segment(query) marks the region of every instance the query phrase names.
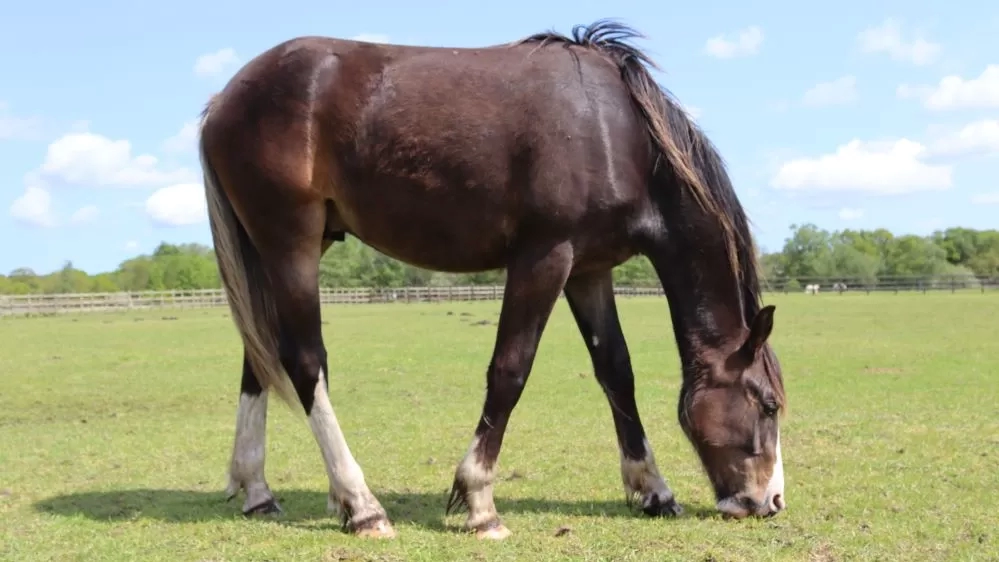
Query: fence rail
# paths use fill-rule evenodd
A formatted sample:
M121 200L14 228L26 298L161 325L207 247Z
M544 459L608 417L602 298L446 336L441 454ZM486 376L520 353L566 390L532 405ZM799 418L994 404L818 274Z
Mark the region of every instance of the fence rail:
M226 297L221 289L64 294L0 295L0 316L48 315L78 312L116 311L167 308L205 308L226 306ZM842 293L958 291L977 290L982 292L999 290L999 277L951 276L927 277L884 277L875 281L849 278L805 278L768 280L765 284L766 290L771 292ZM321 289L321 301L324 305L344 304L491 301L502 299L503 286L442 286L438 287L365 288ZM617 295L625 297L663 295L661 287L635 287L619 286L614 289Z

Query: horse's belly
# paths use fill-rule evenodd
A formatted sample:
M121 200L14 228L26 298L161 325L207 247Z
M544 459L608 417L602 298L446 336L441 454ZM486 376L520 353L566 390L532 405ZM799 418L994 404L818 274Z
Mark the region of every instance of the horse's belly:
M502 268L506 265L507 249L515 227L514 220L501 203L497 206L495 197L476 197L475 188L442 187L435 191L400 188L396 189L383 186L351 191L362 195L346 195L335 203L345 229L366 244L391 257L415 266L437 271L454 272L471 272Z

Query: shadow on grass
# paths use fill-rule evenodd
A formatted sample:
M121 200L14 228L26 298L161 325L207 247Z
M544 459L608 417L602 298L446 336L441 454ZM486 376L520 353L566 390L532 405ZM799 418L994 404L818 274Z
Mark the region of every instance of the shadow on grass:
M82 516L93 520L111 522L145 518L174 523L188 523L241 518L242 495L227 503L222 492L143 489L83 492L52 497L36 502L33 507L39 512L68 517ZM445 523L444 508L447 496L443 493L411 492L375 492L393 522L414 524L434 531L458 531L465 514L453 516L454 522L449 525ZM511 513L544 513L571 516L637 518L646 517L636 509L630 509L623 498L619 501L565 501L525 498L505 499L498 497L495 505L501 516ZM323 491L293 490L278 490L276 496L285 513L263 519L288 526L314 528L339 528L341 521L325 511L326 495ZM687 505L681 518L710 518L718 515L714 509Z

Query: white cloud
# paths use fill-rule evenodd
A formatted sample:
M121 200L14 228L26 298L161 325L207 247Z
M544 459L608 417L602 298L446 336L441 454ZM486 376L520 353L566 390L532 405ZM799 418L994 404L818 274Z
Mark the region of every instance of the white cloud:
M9 106L4 102L0 100L0 140L15 140L32 139L37 138L42 127L41 119L33 117L24 117L15 115L9 112Z
M21 196L14 200L9 210L11 217L25 224L47 228L55 226L57 221L52 208L51 196L47 190L37 185L29 185Z
M153 194L160 194L158 199L153 199L154 210L164 223L189 220L184 214L186 207L168 204L172 194L176 195L179 186L197 180L194 172L185 168L163 169L155 156L148 154L133 155L131 143L126 140L115 140L84 130L64 134L48 146L44 162L37 168L27 173L24 178L25 190L9 207L10 216L22 223L45 227L54 227L59 222L52 207L51 186L74 185L84 187L146 187L171 186ZM69 218L69 224L85 224L96 219L99 212L96 206L88 205L75 211Z
M137 241L133 240L130 240L125 243L124 248L127 250L133 250L137 249L139 245Z
M764 40L763 30L756 26L750 26L736 33L735 37L729 38L722 33L707 40L705 47L706 53L717 58L732 58L752 55L757 53Z
M843 105L851 103L857 100L859 96L856 89L856 78L853 76L844 76L831 81L819 83L805 92L802 101L803 105L814 107L836 105Z
M956 131L942 135L930 145L930 150L934 155L947 156L954 156L968 154L999 154L999 119L986 119L973 122Z
M865 142L855 139L839 147L834 153L812 158L799 158L784 162L770 182L777 189L796 192L825 191L859 192L883 195L949 189L952 185L952 170L950 165L933 165L922 161L928 154L927 148L920 143L903 138L892 142Z
M99 214L99 210L97 206L93 205L88 205L80 208L71 215L70 220L70 224L80 225L93 222Z
M922 101L925 108L933 110L943 110L965 108L999 108L999 64L991 64L976 78L966 80L956 75L945 76L936 86L901 84L896 90L896 96L903 99L910 98L916 98Z
M389 43L390 39L388 35L383 34L371 33L361 33L350 38L356 41L361 41L375 43Z
M849 221L858 219L863 217L864 213L864 209L846 208L841 208L838 214L839 218L845 221Z
M49 145L44 163L33 175L58 179L66 183L93 186L133 187L159 185L190 180L193 176L192 171L182 168L168 171L160 168L156 157L149 154L133 155L131 143L126 140L112 140L101 135L87 132L66 134Z
M925 39L915 32L909 40L903 37L900 23L896 20L888 18L880 26L868 28L859 33L857 38L861 51L868 53L886 53L894 60L906 62L916 65L927 65L937 60L941 51L941 46Z
M235 70L235 69L241 61L233 48L224 48L215 52L202 55L197 58L193 70L196 75L204 77L216 77Z
M145 206L146 213L155 223L166 226L185 226L201 223L207 221L207 207L203 185L196 183L183 183L162 188L153 193L146 201Z
M166 152L175 153L182 153L196 150L199 128L199 120L193 119L184 124L176 134L166 139L163 144L163 148Z
M972 196L971 201L973 204L982 205L999 205L999 192L993 192L989 193L983 193Z

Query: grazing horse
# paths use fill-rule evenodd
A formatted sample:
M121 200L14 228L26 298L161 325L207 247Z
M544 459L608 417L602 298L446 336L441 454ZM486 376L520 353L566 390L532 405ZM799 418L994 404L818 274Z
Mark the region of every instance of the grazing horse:
M392 524L352 454L329 399L327 352L322 338L318 270L321 254L347 234L400 261L436 271L469 272L506 268L507 276L481 415L466 453L457 466L447 510L467 508L466 528L484 539L508 536L492 499L497 462L508 421L525 387L545 325L559 296L564 293L609 405L617 437L624 489L650 515L676 515L682 511L657 466L637 408L632 366L615 303L611 269L635 255L648 256L665 290L682 365L678 418L713 486L719 511L735 518L772 515L785 507L778 420L785 401L781 371L769 344L774 308L762 306L756 253L745 215L714 146L648 71L655 64L629 41L640 34L613 21L601 21L566 36L548 32L485 48L439 48L377 44L320 37L299 37L266 50L239 70L203 111L199 145L214 245L228 301L243 342L244 359L228 490L231 497L245 490L244 514L280 511L264 473L266 410L269 391L305 411L329 477L329 508L343 516L346 529L365 536L393 536Z

